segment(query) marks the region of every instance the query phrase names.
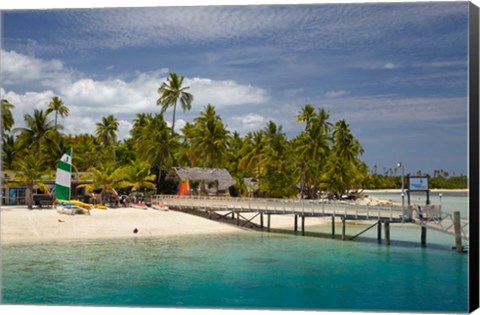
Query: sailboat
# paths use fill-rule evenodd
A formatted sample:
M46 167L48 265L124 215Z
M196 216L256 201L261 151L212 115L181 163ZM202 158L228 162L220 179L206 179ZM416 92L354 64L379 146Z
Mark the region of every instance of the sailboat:
M72 167L72 150L70 147L62 156L57 165L55 181L56 202L55 202L57 210L59 213L72 215L77 214L90 214L89 209L92 207L89 205L75 200L71 200L71 189Z

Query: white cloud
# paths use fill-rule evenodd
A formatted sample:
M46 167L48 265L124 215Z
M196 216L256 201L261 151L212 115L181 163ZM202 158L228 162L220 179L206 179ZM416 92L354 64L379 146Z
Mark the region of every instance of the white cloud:
M14 51L10 51L0 50L0 60L3 84L14 84L34 82L44 86L51 87L60 84L65 84L71 82L71 78L73 74L72 70L65 68L64 64L61 61L53 59L48 61L18 53Z
M195 107L200 108L210 103L218 108L246 104L259 104L268 101L268 96L266 91L260 88L249 85L242 85L232 80L219 81L203 78L195 78L191 79L186 79L185 83L191 87L191 92L194 96Z
M178 132L186 125L186 121L182 119L176 119L175 122L175 131ZM168 118L164 118L167 120L167 125L171 127L171 124Z
M156 104L158 97L157 89L165 80L169 69L160 69L155 71L135 73L131 79L108 78L103 80L96 80L87 77L74 80L70 83L64 80L50 81L52 88L44 91L20 93L2 90L2 98L5 98L15 105L14 116L17 125L23 123L23 114L31 113L33 108L45 109L53 96L58 95L70 110L70 116L60 123L65 124L65 133L93 133L95 129L95 121L99 121L101 117L112 114L133 119L134 114L141 112L157 112L161 109ZM231 80L213 80L206 78L185 78L184 85L191 86L190 92L194 95L194 102L192 106L192 113L198 113L208 102L219 108L248 104L258 104L266 102L269 98L265 90L251 85L244 85ZM10 51L4 62L8 62L10 57L18 61L16 65L11 65L6 69L9 82L23 83L44 77L41 73L45 73L47 77L52 77L54 73L62 73L67 77L70 72L64 71L63 63L55 61L48 61ZM127 136L130 126L125 119L122 124L121 136ZM27 76L18 75L18 73L28 72L26 66L35 70ZM183 123L176 122L177 126ZM47 66L52 64L53 68Z
M255 131L263 128L267 120L262 116L258 114L254 113L249 113L242 116L238 116L232 117L227 120L227 124L230 130L234 130L238 131L243 135L251 131Z
M350 66L353 68L367 70L377 70L382 69L389 70L399 68L399 65L392 62L384 62L370 61L366 61L368 62L357 63Z
M398 67L394 64L390 62L387 63L382 66L383 69L394 69Z
M118 138L121 139L129 138L130 136L130 130L132 129L133 125L130 121L124 120L120 120L118 121L119 125Z
M349 93L349 92L344 90L341 90L337 91L329 91L325 93L325 97L326 96L330 98L333 98L342 96L350 94Z
M27 92L23 94L18 94L11 91L7 92L2 88L0 92L2 99L5 99L15 106L12 112L15 123L15 127L19 127L19 124L23 123L25 113L26 114L33 114L33 109L41 109L45 110L52 97L56 94L50 90L39 92Z

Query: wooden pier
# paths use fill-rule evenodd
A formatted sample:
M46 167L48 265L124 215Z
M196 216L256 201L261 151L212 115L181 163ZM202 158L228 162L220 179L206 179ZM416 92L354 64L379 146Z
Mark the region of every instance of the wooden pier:
M426 213L424 221L414 217L412 207L405 207L394 205L364 205L356 203L339 201L333 202L314 200L274 199L191 196L157 195L152 198L152 203L165 205L174 210L191 210L205 213L211 219L222 219L231 215L232 219L236 219L237 225L242 226L249 224L261 229L271 230L271 215L294 215L294 232L297 233L299 228L298 219L300 218L301 235L305 235L305 219L313 217L330 217L332 224L332 237L336 238L335 225L339 219L342 225L341 234L341 239L346 241L346 221L370 221L374 223L348 240L352 240L376 226L377 230L377 238L380 243L382 239L382 225L383 227L384 245L390 245L390 224L401 223L411 223L421 226L420 242L424 247L427 242L427 229L432 229L455 236L457 251L463 251L462 239L468 240L468 221L460 220L459 212L454 215L443 212L440 206L432 206L426 207ZM260 224L251 221L259 216ZM264 220L267 215L266 226Z

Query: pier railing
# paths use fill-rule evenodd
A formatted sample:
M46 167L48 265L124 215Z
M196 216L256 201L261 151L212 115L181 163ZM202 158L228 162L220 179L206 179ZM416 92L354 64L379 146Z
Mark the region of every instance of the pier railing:
M417 213L413 206L403 206L395 204L368 204L350 201L303 200L295 199L251 198L216 196L206 196L164 195L156 195L151 198L152 203L160 203L172 208L183 210L193 209L208 212L224 211L237 213L246 212L253 212L269 214L291 214L306 217L312 216L317 217L336 217L345 220L365 220L389 222L412 222L426 228L430 228L453 235L458 234L464 239L469 239L468 220L458 220L459 224L457 225L458 233L454 229L455 221L451 213L442 212L442 205L434 205L422 206L424 213L423 218L419 218Z
M280 214L296 214L306 216L331 216L344 217L352 219L379 220L401 221L411 219L413 214L412 209L407 208L403 209L401 206L393 204L387 205L383 204L379 205L373 205L342 201L305 200L285 199L263 198L248 198L209 196L157 195L152 197L152 203L160 203L179 208L194 208L199 210L212 211L259 212L264 212ZM436 211L440 211L437 207Z

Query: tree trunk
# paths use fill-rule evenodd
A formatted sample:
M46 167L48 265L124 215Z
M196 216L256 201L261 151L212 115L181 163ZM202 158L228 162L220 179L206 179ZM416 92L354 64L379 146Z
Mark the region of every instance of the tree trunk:
M26 194L26 201L28 209L32 209L33 207L33 184L31 185L27 185Z
M158 189L159 185L160 185L162 172L161 171L162 164L160 161L159 166L157 177L156 190L155 188L156 193L158 193Z
M174 134L175 118L176 110L176 102L177 104L176 100L174 104L173 114L172 129L172 137Z

